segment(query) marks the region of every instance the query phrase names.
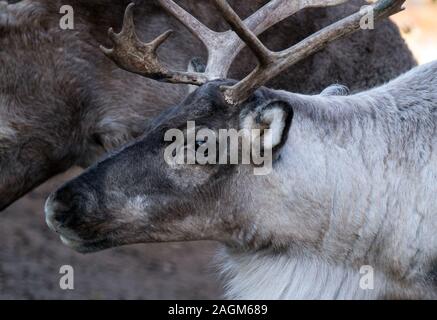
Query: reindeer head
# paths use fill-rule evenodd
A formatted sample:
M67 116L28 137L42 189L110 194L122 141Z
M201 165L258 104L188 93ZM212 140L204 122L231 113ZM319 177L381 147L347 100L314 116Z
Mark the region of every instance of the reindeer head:
M50 227L60 233L64 242L83 253L129 243L212 239L235 245L249 246L259 248L271 244L272 236L262 224L268 224L263 213L275 210L282 206L280 191L273 186L281 180L280 172L275 169L288 139L295 108L302 108L303 99L298 95L286 94L261 87L265 82L293 64L319 49L328 42L357 30L363 13L357 13L329 26L292 47L281 52L271 52L255 37L251 26L241 20L224 0L216 0L217 7L238 35L259 59L259 66L241 82L216 79L226 77L228 65L215 67L209 63L222 59L210 54L210 60L205 73L171 71L161 64L156 54L157 48L168 36L168 32L147 44L140 42L135 33L132 17L132 4L126 11L124 26L120 34L108 32L115 45L113 49L103 48L104 52L124 69L162 81L199 85L200 87L177 106L170 109L157 118L143 137L97 164L50 196L46 205L47 222ZM210 152L212 137L220 134L220 130L244 130L240 140L253 142L255 136L265 138L256 148L249 148L250 161L246 163L212 163L188 162L186 152L181 163L169 161L169 150L174 141L168 141L168 133L176 128L182 133L183 148L190 135L195 137L194 152ZM240 46L234 35L229 42L220 42L196 20L182 11L173 2L161 0L161 4L180 19L207 45ZM402 2L381 0L372 6L376 18L385 17L400 10ZM252 170L257 166L255 151L271 155L273 169L271 175L255 175ZM271 17L267 13L296 9L295 1L272 1L255 16ZM226 147L226 159L232 158L232 151L242 155L247 151L239 144L236 148ZM305 5L317 6L337 4L345 1L305 1ZM208 129L213 135L200 134L202 129ZM195 128L189 128L188 121L195 122Z

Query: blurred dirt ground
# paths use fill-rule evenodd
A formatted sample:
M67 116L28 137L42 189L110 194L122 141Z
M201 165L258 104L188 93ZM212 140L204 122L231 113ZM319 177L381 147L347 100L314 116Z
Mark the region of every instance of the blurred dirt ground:
M80 170L76 169L52 180L28 195L0 214L0 299L207 299L220 298L222 294L221 283L216 278L212 258L216 249L216 244L207 242L168 244L145 244L113 249L90 255L82 255L74 252L62 244L55 234L47 228L44 221L43 207L46 196L64 181L78 174ZM410 47L421 64L437 58L437 2L430 0L407 0L407 10L393 18L400 27ZM75 289L71 291L64 291L59 288L59 268L63 265L72 265L75 271Z

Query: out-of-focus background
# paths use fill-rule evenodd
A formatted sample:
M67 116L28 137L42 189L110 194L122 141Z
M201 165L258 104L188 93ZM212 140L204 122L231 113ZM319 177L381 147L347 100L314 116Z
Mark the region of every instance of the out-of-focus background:
M406 0L406 10L390 18L397 23L409 47L413 52L418 62L421 64L437 59L437 0Z
M45 226L43 210L44 202L49 193L66 180L80 173L80 169L75 169L50 181L28 195L0 214L0 299L162 299L207 299L220 298L222 294L222 285L215 275L215 268L212 262L217 245L209 242L170 244L156 244L138 245L113 249L90 255L81 255L62 245L58 238ZM437 1L429 0L407 0L407 10L392 18L399 26L408 44L420 64L437 59ZM64 291L59 288L59 270L62 265L72 265L75 271L75 290Z

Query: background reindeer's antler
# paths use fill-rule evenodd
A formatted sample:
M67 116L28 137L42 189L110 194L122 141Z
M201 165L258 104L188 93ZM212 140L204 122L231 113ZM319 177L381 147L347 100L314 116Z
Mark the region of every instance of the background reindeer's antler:
M348 0L301 0L297 1L283 0L272 0L244 21L242 21L225 0L214 0L218 8L233 29L226 32L215 32L204 25L172 0L158 0L161 6L180 21L198 38L203 42L208 51L208 62L204 73L192 72L185 72L170 70L161 64L157 55L157 50L160 46L169 36L171 31L166 32L149 43L142 43L136 35L133 18L133 3L127 7L121 33L115 34L111 28L108 34L115 47L111 49L101 47L104 53L123 69L157 80L174 83L201 85L211 80L225 78L234 59L245 45L249 47L259 60L257 68L243 80L231 87L222 88L227 102L231 104L237 104L245 100L258 88L287 68L322 48L332 41L349 34L359 29L361 20L373 9L374 20L378 20L400 11L405 0L380 0L368 8L343 19L310 36L292 47L280 52L272 52L262 44L257 35L300 10L310 7L324 7L336 5L346 2Z

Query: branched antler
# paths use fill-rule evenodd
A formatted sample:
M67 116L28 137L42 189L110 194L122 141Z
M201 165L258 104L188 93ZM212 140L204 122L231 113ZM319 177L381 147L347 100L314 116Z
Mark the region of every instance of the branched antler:
M217 7L233 29L225 32L216 32L208 28L174 2L170 0L158 0L161 6L180 21L198 38L203 42L208 51L208 63L204 73L192 72L185 72L170 70L161 64L157 55L157 51L161 44L168 39L171 31L167 31L148 44L141 42L136 34L133 20L132 3L126 8L122 31L116 35L111 28L108 34L115 47L111 49L101 47L104 53L123 69L157 80L166 82L199 85L215 79L226 78L232 62L243 47L247 45L258 59L259 63L255 70L244 79L233 86L222 88L227 102L233 105L243 102L258 88L277 75L294 64L324 47L330 42L352 33L360 28L360 21L373 9L374 20L379 20L402 10L402 5L406 0L379 0L364 10L351 15L323 29L291 47L280 52L273 52L264 46L257 35L296 12L309 7L324 7L336 5L346 2L348 0L272 0L243 22L225 0L214 0Z
M313 34L290 48L280 52L273 52L264 46L253 33L232 9L226 0L214 0L218 9L220 10L223 16L232 28L247 45L258 58L259 63L256 69L244 79L233 86L222 88L227 102L234 105L240 103L245 100L258 88L279 74L286 69L308 56L326 46L328 43L352 33L360 28L360 24L363 18L371 11L373 11L373 16L376 21L403 10L402 6L405 0L380 0L368 7L367 10L362 10L335 23Z
M113 49L102 48L103 52L119 66L125 70L158 80L174 83L182 83L200 85L209 80L225 78L234 59L245 45L235 32L231 30L224 32L215 32L204 25L172 0L158 0L159 4L192 32L197 38L203 42L208 52L208 62L204 73L196 73L172 71L164 67L160 62L157 56L156 51L159 47L168 37L168 33L165 33L149 44L141 42L136 35L133 19L133 4L129 5L126 10L121 34L114 34L111 28L108 33L114 45ZM249 29L255 34L259 34L282 20L307 7L330 6L346 2L348 0L308 0L302 1L272 0L248 18L244 22Z
M168 38L172 32L171 30L165 32L149 43L144 43L139 40L135 30L133 15L133 2L126 9L122 28L121 32L117 34L110 27L108 34L114 46L111 50L101 46L101 50L120 67L128 71L142 75L156 80L174 83L181 83L197 85L201 85L209 80L203 73L184 72L169 70L161 64L157 55L157 50Z
M197 38L203 42L208 52L208 62L206 68L205 73L209 80L220 79L226 78L231 65L235 58L245 45L235 32L231 30L224 32L215 32L204 25L194 17L183 9L172 0L158 0L161 6L165 9L189 29ZM297 12L305 8L314 7L324 7L337 5L345 2L348 0L307 0L303 1L277 0L272 0L244 21L245 25L256 35L260 34L274 25Z

